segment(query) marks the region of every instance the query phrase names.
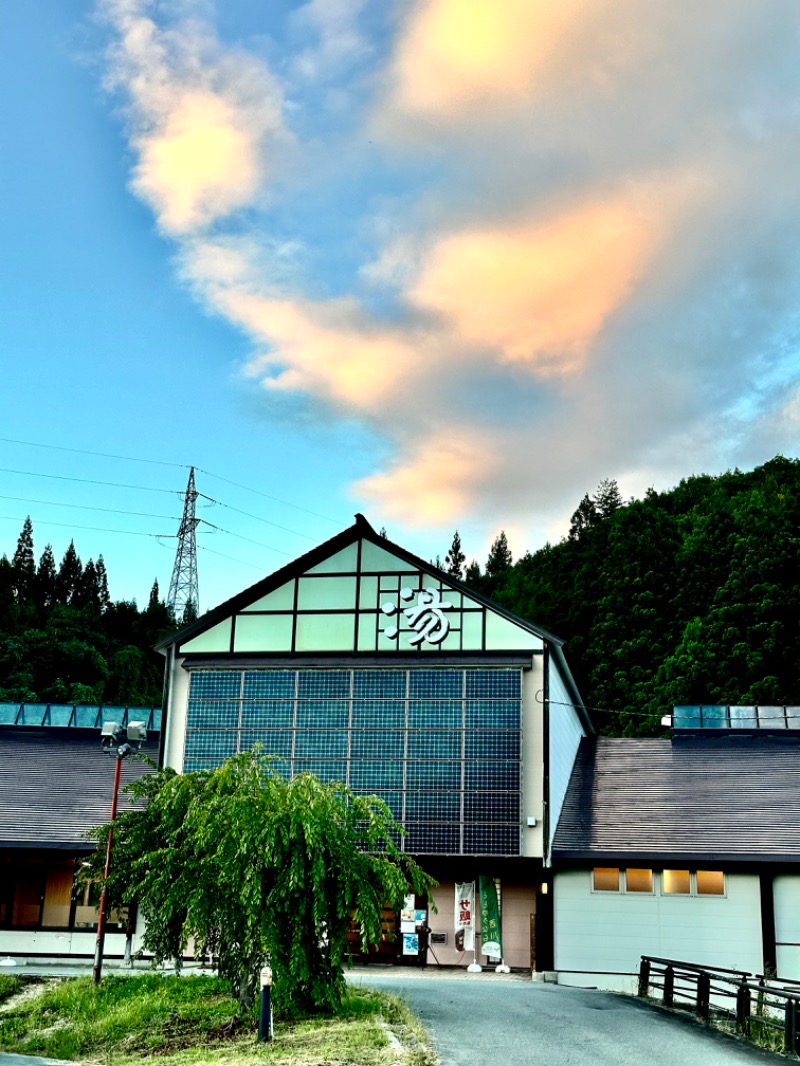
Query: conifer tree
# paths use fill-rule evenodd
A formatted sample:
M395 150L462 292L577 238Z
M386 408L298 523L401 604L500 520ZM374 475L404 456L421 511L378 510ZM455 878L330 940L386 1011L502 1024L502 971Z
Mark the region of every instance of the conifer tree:
M160 592L158 579L156 578L150 591L147 609L148 611L152 611L160 606Z
M90 557L84 569L73 593L71 605L79 608L88 606L98 612L100 611L99 586L94 562Z
M55 601L57 576L52 545L48 543L45 547L40 558L36 574L36 598L37 604L40 608L49 609Z
M105 611L111 603L108 585L108 577L103 555L100 554L96 566L99 606L101 613Z
M451 546L445 560L447 567L446 572L450 575L460 580L463 578L463 566L466 558L461 545L461 538L457 529L454 534Z
M511 566L513 561L511 552L509 548L505 532L501 530L500 534L496 538L491 547L486 566L486 575L494 580L507 571Z
M572 516L568 537L572 541L580 539L590 527L596 526L600 519L594 500L585 494Z
M83 572L83 567L80 559L77 554L73 540L70 544L63 558L58 572L56 585L58 602L67 605L72 604L76 591L80 594L80 585Z
M616 480L612 479L603 479L600 483L593 498L596 512L600 519L606 518L623 507L623 501Z
M16 602L23 607L32 602L36 571L34 558L32 522L29 515L23 525L12 561L12 566L14 574L14 588Z

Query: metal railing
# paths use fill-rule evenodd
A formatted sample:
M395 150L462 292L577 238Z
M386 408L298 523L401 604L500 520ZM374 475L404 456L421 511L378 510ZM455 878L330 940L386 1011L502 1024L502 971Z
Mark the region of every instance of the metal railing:
M651 990L660 991L663 1004L668 1008L691 1010L704 1022L723 1023L722 1028L730 1028L754 1042L791 1055L800 1056L800 981L775 979L759 974L650 956L641 956L637 996L644 998L652 995Z

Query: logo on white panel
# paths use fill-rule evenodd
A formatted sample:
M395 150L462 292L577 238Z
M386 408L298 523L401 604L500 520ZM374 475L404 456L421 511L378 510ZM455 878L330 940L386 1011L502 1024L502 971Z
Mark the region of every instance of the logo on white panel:
M452 608L454 604L442 600L440 590L427 588L415 593L409 587L403 587L399 594L401 600L407 602L416 598L416 602L403 608L397 604L387 601L381 605L382 612L390 617L400 611L405 616L414 632L408 639L410 644L419 646L423 641L435 645L440 644L450 631L450 622L443 612ZM400 629L393 625L385 628L382 633L389 639L396 638Z

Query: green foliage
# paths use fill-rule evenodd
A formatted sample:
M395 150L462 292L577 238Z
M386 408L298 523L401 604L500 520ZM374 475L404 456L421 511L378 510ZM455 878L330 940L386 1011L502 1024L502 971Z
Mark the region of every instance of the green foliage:
M386 806L374 797L358 797L339 784L324 785L308 773L288 781L273 771L269 760L257 751L236 755L216 770L178 775L168 768L129 787L133 794L147 801L145 809L121 814L114 828L114 863L109 885L112 904L136 901L145 922L144 946L158 961L181 956L190 939L219 959L219 972L231 981L242 1010L250 1009L260 968L268 956L275 975L274 995L279 1008L289 1012L336 1009L342 1002L351 918L359 924L364 945L377 943L381 935L381 911L387 901L399 908L407 891L425 894L433 883L413 861L400 853L395 841L400 830ZM94 834L98 844L89 878L100 874L108 826Z
M141 613L134 603L110 602L107 570L102 556L83 565L71 543L57 572L51 546L46 544L37 567L33 565L33 530L29 519L25 521L12 562L0 557L0 701L28 701L138 705L157 705L162 699L163 661L151 648L160 639L177 627L167 606L151 593L147 609Z
M623 506L615 482L602 482L593 499L585 495L574 515L566 540L525 556L503 573L491 594L504 606L566 639L569 659L587 705L608 710L595 716L602 731L620 735L658 734L661 717L677 703L800 703L800 628L796 623L800 584L800 461L777 457L753 471L687 478L669 493L649 492Z
M463 569L466 557L462 549L461 538L457 529L454 534L452 543L445 560L447 574L460 580L463 578Z

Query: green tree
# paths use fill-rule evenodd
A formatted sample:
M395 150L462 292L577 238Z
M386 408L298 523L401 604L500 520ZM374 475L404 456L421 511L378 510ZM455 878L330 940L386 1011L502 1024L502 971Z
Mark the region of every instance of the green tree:
M600 519L607 518L623 507L623 499L615 479L603 479L596 490L593 500L597 514Z
M466 557L462 549L461 539L458 530L456 530L453 537L452 543L445 560L446 566L446 573L460 580L463 580L463 570Z
M22 606L28 606L33 600L36 571L34 558L33 535L33 529L30 516L27 516L23 525L12 561L16 602Z
M108 581L108 577L103 555L100 554L97 561L96 569L98 596L100 611L103 612L109 607L111 601L109 592Z
M54 555L51 544L47 544L44 549L40 558L36 574L36 601L39 608L48 609L53 605L56 599L56 590L57 578Z
M335 1010L341 1002L351 920L359 924L364 945L377 943L381 935L381 909L388 903L399 908L407 891L424 894L436 883L396 846L399 829L386 806L375 797L358 797L339 784L325 785L306 772L288 782L272 770L270 760L256 751L234 756L216 770L179 775L167 768L129 787L133 795L146 802L146 808L121 814L114 825L115 860L108 886L111 903L136 901L145 921L144 946L158 961L180 957L190 938L218 957L221 975L230 979L242 1011L251 1009L259 970L267 956L273 969L276 1006L283 1011ZM94 832L98 845L90 878L101 872L108 826Z
M83 572L83 567L74 545L74 540L71 540L70 544L64 555L58 571L56 586L58 603L70 605L77 590L79 595L81 580Z
M585 494L571 517L571 522L568 536L570 540L578 540L592 527L597 525L599 518L594 500Z

